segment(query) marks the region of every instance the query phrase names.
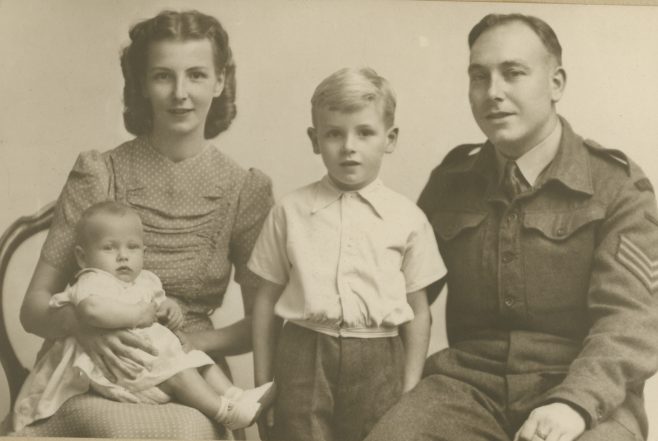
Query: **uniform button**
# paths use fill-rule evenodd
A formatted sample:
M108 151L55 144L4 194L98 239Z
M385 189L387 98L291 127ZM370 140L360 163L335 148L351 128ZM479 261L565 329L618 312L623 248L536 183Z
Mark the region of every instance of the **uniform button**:
M599 407L597 407L596 410L596 415L599 420L603 418L603 412L601 408Z
M518 216L516 212L512 212L507 216L507 220L510 224L511 223L517 220Z
M504 301L505 305L509 307L513 306L515 302L515 298L511 296L507 296Z
M515 256L513 252L509 251L505 251L502 256L502 259L503 263L508 263L514 260Z
M559 228L558 228L556 233L557 233L558 236L564 236L566 233L566 228L562 227L561 227Z

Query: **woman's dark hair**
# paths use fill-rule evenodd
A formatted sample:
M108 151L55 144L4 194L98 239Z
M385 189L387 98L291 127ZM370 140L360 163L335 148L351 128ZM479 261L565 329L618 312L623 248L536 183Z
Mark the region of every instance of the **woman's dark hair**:
M490 14L481 19L471 30L468 36L468 40L469 48L471 48L480 35L490 28L516 21L527 25L540 39L547 50L556 60L558 65L562 65L562 49L558 39L552 28L544 21L536 17L517 13L510 14Z
M192 40L207 39L211 42L213 49L215 70L217 74L224 73L224 88L221 95L213 99L207 116L204 135L206 139L213 138L228 128L236 114L235 97L236 90L235 67L227 33L217 19L194 10L180 12L165 10L154 17L140 22L133 26L129 33L131 42L123 51L121 57L121 66L125 82L124 89L124 123L127 130L134 135L143 135L149 133L152 129L153 120L150 102L143 94L143 83L146 77L146 67L149 45L154 42L165 40Z

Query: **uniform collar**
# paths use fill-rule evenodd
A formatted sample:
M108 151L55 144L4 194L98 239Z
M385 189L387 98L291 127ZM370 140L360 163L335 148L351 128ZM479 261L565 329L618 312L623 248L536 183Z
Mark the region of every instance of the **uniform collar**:
M582 138L574 132L570 125L564 118L560 117L560 121L563 127L559 148L554 160L544 174L540 178L538 185L542 185L550 181L558 181L572 190L590 195L594 193L588 152L584 145Z
M548 136L538 144L521 156L515 160L519 170L525 179L531 186L535 186L537 179L541 173L554 159L559 149L562 130L561 122L557 120L554 128ZM506 162L510 159L506 157L496 150L496 155L499 175L502 176L502 171Z
M594 193L588 154L581 137L575 133L568 122L559 115L559 119L562 129L558 149L553 159L544 172L540 174L534 188L539 188L551 181L558 181L571 190L590 195ZM475 173L485 180L487 188L487 194L494 195L499 183L499 174L497 170L497 161L495 148L488 140L479 151L474 151L473 160L467 162L467 165L459 171L464 172Z
M311 215L329 206L341 198L344 194L355 194L370 205L379 217L384 218L387 212L386 196L385 187L382 181L378 178L360 190L347 192L339 189L333 183L327 174L317 184L312 206Z

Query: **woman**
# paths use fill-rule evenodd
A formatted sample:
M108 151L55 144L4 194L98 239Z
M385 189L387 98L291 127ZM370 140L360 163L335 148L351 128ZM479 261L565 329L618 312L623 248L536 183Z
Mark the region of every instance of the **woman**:
M120 57L124 78L124 125L136 138L104 153L92 151L81 154L71 172L58 201L54 219L21 309L21 321L27 331L46 338L75 337L110 379L118 371L134 376L135 363L143 365L140 351L155 352L150 344L137 338L127 330L111 331L87 327L76 319L73 308L48 309L48 301L53 294L62 291L77 270L73 254L74 226L83 210L97 201L112 199L131 205L140 214L145 230L145 267L160 276L167 295L177 300L184 312L183 331L191 345L204 351L224 355L250 351L250 311L256 279L245 267L254 242L272 202L270 180L257 170L245 171L206 141L228 128L235 115L235 68L226 32L215 18L194 11L180 12L164 11L155 17L139 23L130 30L131 42ZM241 287L247 317L226 328L213 330L209 316L222 302L232 268ZM68 435L103 436L107 433L78 434Z

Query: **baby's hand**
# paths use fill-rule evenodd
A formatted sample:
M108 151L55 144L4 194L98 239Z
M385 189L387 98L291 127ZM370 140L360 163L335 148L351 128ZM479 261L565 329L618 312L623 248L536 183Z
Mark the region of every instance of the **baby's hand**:
M174 301L170 299L165 299L161 304L157 312L157 316L161 323L165 324L169 329L174 330L178 329L182 325L183 321L183 315L179 305Z

